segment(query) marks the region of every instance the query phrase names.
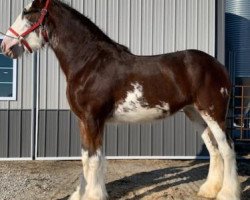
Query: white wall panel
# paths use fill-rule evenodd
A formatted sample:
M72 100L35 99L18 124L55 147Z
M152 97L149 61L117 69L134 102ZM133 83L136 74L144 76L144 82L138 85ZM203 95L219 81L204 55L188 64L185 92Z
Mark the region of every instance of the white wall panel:
M186 37L187 39L186 44L186 48L189 49L197 49L198 45L198 39L197 41L198 35L198 22L197 24L198 18L198 1L200 0L188 0L187 3L187 26Z
M32 64L32 60L33 56L26 53L23 57L18 59L17 62L18 63L17 70L17 100L15 101L0 101L0 109L31 109L32 107L32 102L33 96L32 92L33 88L32 78L33 80ZM17 16L21 13L22 10L24 5L28 4L28 0L23 1L11 0L0 0L0 11L1 9L0 16L0 29L2 32L6 32L7 30L15 20Z
M141 26L142 28L142 0L134 0L129 3L131 3L130 10L131 15L130 18L130 49L133 53L137 54L141 54L141 44L142 40L141 39L142 31Z
M152 42L153 54L160 54L164 52L164 42L163 44L164 38L164 0L159 0L157 1L153 1L153 40Z
M95 21L97 26L101 28L106 34L107 31L107 13L108 15L107 10L107 1L110 1L108 0L96 0L96 19Z
M208 1L210 0L206 0L202 1L198 1L198 49L202 50L203 51L208 51L209 28L208 23L209 23L208 8Z
M150 55L154 52L152 52L152 47L153 29L153 1L151 0L142 0L142 28L141 49L141 53L144 55Z
M118 39L119 23L119 3L118 5L119 1L117 0L108 0L108 5L107 3L108 8L107 25L107 33L113 40L118 41Z
M176 24L175 20L176 12L176 0L165 0L164 15L165 13L164 24L164 42L163 40L164 46L164 52L171 52L175 51L176 29Z
M119 19L118 23L119 29L119 38L118 42L126 46L130 46L130 0L119 0L119 11L118 15Z
M214 56L215 50L215 0L120 0L67 0L66 2L87 16L93 21L114 40L129 47L134 54L148 55L171 52L189 48L200 49ZM43 49L39 55L40 80L39 87L40 92L39 97L39 109L69 109L65 94L66 84L64 74L60 71L57 60L51 50ZM17 101L9 102L0 102L0 108L23 109L30 109L32 105L32 55L27 55L18 60L18 86ZM0 26L0 30L6 30L23 8L29 1L4 0L0 0L1 11L0 14L1 19Z
M187 1L180 0L176 0L176 22L175 20L176 25L176 29L175 34L176 34L175 45L175 50L181 50L186 49L186 43L187 23L187 17L186 15L187 11L186 7Z

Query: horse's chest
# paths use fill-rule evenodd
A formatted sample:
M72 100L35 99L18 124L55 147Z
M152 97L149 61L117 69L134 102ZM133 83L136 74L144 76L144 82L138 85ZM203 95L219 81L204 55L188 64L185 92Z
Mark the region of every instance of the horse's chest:
M133 83L135 84L132 84L133 88L133 90L127 92L126 97L118 102L116 104L115 110L113 113L113 120L118 121L136 122L141 121L146 121L154 119L162 118L164 116L169 114L170 112L169 104L165 102L161 102L159 99L159 104L155 105L150 105L144 97L143 94L143 89L141 85L137 83Z

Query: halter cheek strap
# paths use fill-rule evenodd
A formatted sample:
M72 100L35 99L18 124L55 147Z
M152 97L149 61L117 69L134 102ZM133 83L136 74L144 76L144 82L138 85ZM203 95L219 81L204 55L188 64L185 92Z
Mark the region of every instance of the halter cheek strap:
M34 52L32 50L32 49L28 43L24 38L29 34L38 28L38 27L43 26L43 24L46 14L47 16L48 7L50 3L51 0L47 0L45 6L41 11L41 15L38 21L28 29L28 30L21 34L18 34L15 30L10 27L9 30L11 32L18 38L21 43L22 44L27 48L30 53ZM45 41L48 42L48 36L47 32L43 27L41 33L44 38Z

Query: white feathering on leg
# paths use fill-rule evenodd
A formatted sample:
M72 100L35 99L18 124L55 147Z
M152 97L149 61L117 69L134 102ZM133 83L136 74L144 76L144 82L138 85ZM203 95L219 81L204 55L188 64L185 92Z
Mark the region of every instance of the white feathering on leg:
M208 176L206 181L200 188L198 195L203 197L210 198L215 198L220 190L222 186L223 180L223 161L219 151L216 146L214 146L208 134L210 130L208 129L210 128L206 128L202 134L202 138L209 152L210 158L210 162Z

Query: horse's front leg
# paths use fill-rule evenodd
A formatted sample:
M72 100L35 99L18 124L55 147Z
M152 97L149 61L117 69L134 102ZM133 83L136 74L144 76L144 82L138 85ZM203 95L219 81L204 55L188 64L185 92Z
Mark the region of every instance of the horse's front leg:
M90 119L86 120L80 122L80 127L82 142L82 153L83 175L81 178L81 182L80 187L78 187L76 191L71 195L70 200L103 200L107 199L107 194L105 186L104 176L105 170L105 158L103 157L100 149L102 145L103 129L103 125L100 125L100 123Z

